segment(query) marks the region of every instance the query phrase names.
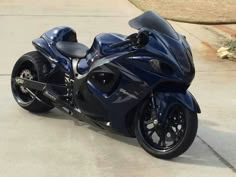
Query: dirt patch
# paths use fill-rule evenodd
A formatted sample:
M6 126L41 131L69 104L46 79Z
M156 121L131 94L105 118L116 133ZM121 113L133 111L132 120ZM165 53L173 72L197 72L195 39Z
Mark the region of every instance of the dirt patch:
M213 25L213 27L222 31L232 36L235 36L236 34L236 30L223 25Z
M155 11L165 18L171 20L186 22L194 23L209 24L236 23L236 0L187 0L189 1L183 0L129 0L135 5L142 10L146 11L151 10Z
M203 41L201 43L210 50L210 52L214 53L215 54L217 50L207 42Z

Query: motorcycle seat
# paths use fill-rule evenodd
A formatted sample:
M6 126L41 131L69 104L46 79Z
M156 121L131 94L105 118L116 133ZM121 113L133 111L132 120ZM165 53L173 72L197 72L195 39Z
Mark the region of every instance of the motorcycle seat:
M76 42L60 41L56 43L56 47L60 53L61 53L65 56L73 58L84 58L86 55L89 49L88 47L80 43Z

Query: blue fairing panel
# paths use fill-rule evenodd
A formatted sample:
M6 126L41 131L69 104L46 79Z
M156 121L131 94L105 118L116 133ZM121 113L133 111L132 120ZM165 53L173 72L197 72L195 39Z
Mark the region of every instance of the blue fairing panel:
M96 97L102 105L106 111L107 117L110 121L112 127L128 135L128 130L126 124L126 120L128 112L133 110L138 104L142 100L146 98L151 91L152 88L145 82L137 77L136 75L117 62L114 61L121 56L120 60L124 60L125 56L125 53L121 53L117 56L115 55L112 57L104 58L95 62L91 68L93 70L101 66L108 69L112 68L120 72L120 78L119 83L114 91L110 94L106 94L100 90L91 83L88 83L88 88Z
M67 73L71 73L72 71L72 67L71 62L69 58L67 58L60 53L58 51L56 48L54 43L50 44L45 40L47 39L42 38L38 38L34 40L33 39L32 43L36 49L38 51L45 57L47 58L50 63L53 63L61 67L63 71Z
M47 42L42 38L39 38L34 40L33 39L32 43L37 50L43 55L48 58L49 57L54 57L54 54L53 54L48 46Z

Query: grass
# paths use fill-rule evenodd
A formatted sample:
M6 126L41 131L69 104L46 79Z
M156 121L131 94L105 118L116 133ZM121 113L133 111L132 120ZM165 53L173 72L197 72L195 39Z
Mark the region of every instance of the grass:
M233 61L236 61L236 36L233 36L233 38L226 41L224 45L224 48L225 46L228 50L227 51L231 53L226 57L226 58Z
M225 46L228 47L229 47L229 51L235 54L236 54L236 39L235 38L227 41L226 42Z

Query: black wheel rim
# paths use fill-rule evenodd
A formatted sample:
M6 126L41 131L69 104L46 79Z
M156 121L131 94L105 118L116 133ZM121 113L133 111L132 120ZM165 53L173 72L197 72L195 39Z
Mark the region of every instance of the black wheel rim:
M170 151L181 143L185 135L186 129L186 118L184 113L184 109L179 105L173 105L169 110L167 117L164 122L161 123L156 117L155 114L150 102L144 109L143 114L139 122L140 129L144 140L146 145L147 145L152 149L156 151L163 152Z
M35 98L27 91L24 87L16 85L16 84L14 81L15 77L19 77L33 80L37 80L37 73L32 63L28 62L24 62L12 76L13 81L12 82L12 89L14 96L18 103L19 103L22 105L28 105L33 102ZM30 90L34 93L37 93L33 90Z

